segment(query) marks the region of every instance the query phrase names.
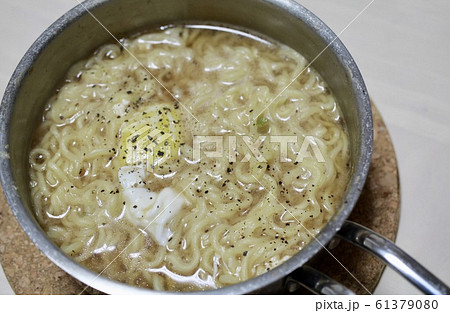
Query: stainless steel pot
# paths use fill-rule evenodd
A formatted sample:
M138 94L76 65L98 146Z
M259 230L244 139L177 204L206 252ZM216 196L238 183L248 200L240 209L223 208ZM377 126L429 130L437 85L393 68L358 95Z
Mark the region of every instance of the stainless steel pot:
M237 294L272 291L293 284L300 284L318 293L352 293L347 289L309 267L303 265L315 255L336 236L357 244L381 258L426 293L449 293L450 289L392 243L359 225L346 221L360 194L368 172L372 150L372 120L368 94L360 73L354 61L342 43L330 29L315 16L297 3L287 0L156 0L151 1L133 0L94 0L84 2L67 13L47 29L36 41L21 60L7 87L0 110L0 177L6 197L15 216L32 241L56 264L71 275L92 287L107 293L157 293L151 290L137 288L102 277L76 263L59 250L45 235L32 213L28 181L28 156L31 138L46 101L52 94L71 64L86 56L98 46L112 40L111 34L117 37L151 26L178 23L209 23L230 25L251 30L273 38L297 50L309 60L315 59L314 66L325 79L334 92L341 106L348 128L351 144L351 176L343 203L336 214L314 241L284 264L256 278L231 286L203 293Z

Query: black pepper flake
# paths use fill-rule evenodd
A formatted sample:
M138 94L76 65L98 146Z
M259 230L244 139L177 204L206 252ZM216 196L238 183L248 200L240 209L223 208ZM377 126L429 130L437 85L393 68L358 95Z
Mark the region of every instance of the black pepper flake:
M243 254L243 256L247 256L248 252L249 251L244 251Z
M134 143L136 142L138 137L140 136L138 135L136 135L131 138L131 142Z

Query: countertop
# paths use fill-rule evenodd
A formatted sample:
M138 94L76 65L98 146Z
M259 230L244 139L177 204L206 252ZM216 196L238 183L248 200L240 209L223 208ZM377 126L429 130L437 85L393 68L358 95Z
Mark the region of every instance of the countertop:
M400 226L396 243L446 283L450 285L450 226L450 209L446 198L450 181L450 66L448 55L450 51L450 2L446 0L427 1L423 0L406 1L367 0L363 1L345 0L303 0L298 1L318 16L338 34L345 29L340 37L358 64L366 82L370 94L384 118L391 135L396 151L399 165L401 189L401 213ZM17 63L35 39L54 21L69 9L78 4L76 0L3 0L0 4L0 41L2 45L0 52L0 93L2 94ZM387 268L375 292L379 294L418 294L417 290L393 271ZM0 267L0 295L13 293Z

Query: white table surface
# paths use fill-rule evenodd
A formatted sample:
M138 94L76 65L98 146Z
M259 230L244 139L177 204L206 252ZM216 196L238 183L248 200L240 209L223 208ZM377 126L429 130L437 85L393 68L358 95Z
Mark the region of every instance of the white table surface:
M380 111L392 136L399 163L402 201L401 216L397 244L404 249L444 281L450 285L450 207L448 198L450 182L450 68L450 1L446 0L375 0L346 30L340 37L357 62L364 77L370 94ZM0 93L2 94L11 74L22 56L35 39L54 21L69 9L77 4L77 0L0 0L0 43ZM299 0L303 4L317 15L337 33L341 32L371 0ZM419 292L389 268L383 275L380 283L376 290L376 294L415 294ZM0 269L0 294L9 294L13 292Z

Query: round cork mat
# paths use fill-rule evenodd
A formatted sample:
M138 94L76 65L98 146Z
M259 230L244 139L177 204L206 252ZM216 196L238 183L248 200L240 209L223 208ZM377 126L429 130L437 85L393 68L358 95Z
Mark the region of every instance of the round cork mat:
M12 288L16 294L79 294L86 286L69 275L55 265L30 241L17 222L8 205L2 192L0 192L0 257L4 272ZM384 123L377 109L372 104L374 123L374 151L368 177L365 186L358 202L349 219L366 226L393 241L398 231L400 207L400 192L397 162L391 139ZM332 278L344 284L358 294L367 294L367 290L373 292L384 270L385 265L367 253L345 242L342 242L330 252L365 286L366 290L333 258L328 253L323 252L310 263L313 267L320 270ZM100 293L89 287L84 293Z

